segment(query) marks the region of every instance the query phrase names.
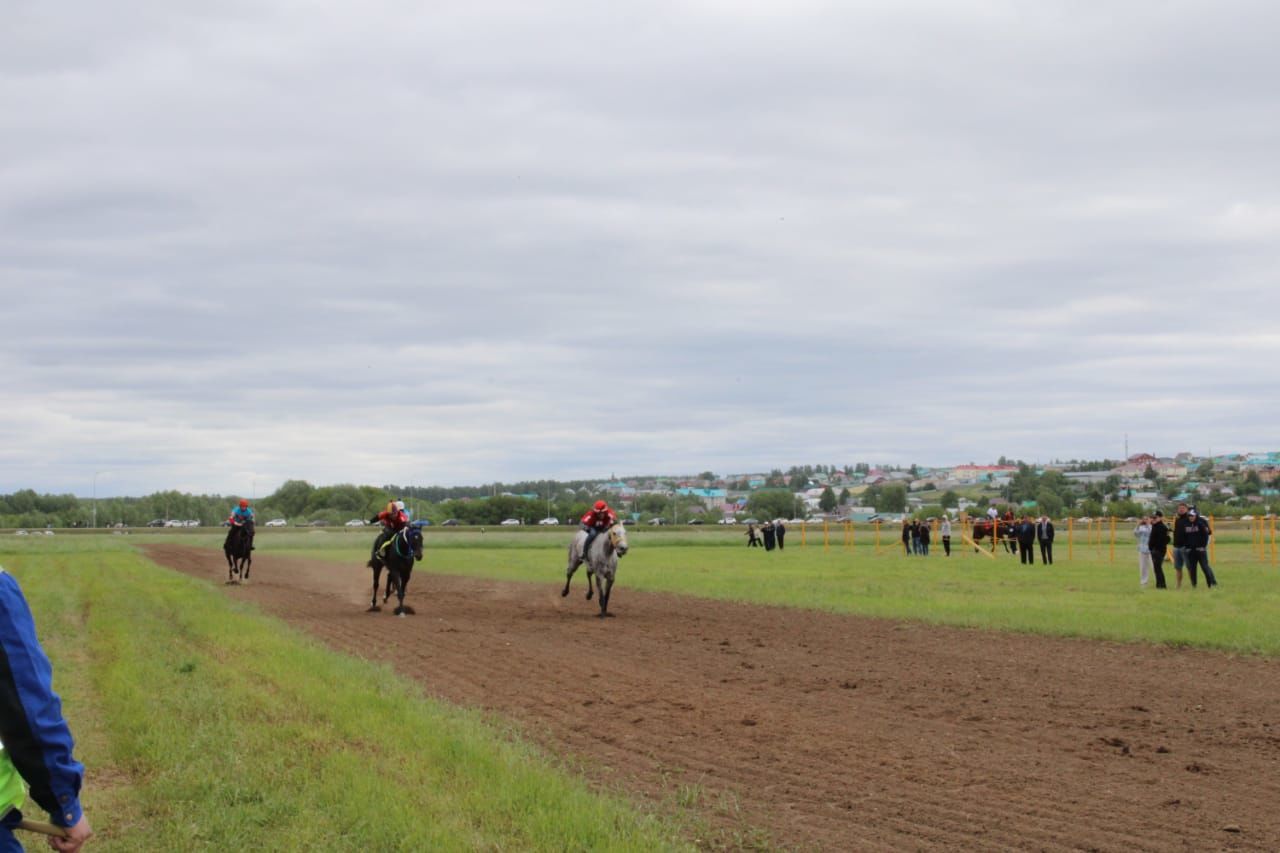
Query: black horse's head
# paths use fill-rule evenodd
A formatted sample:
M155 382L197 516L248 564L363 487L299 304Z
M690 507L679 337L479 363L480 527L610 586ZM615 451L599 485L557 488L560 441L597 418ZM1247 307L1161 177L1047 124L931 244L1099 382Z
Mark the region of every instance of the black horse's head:
M406 534L408 543L413 553L415 560L421 560L423 557L423 535L420 527L413 525L408 528Z

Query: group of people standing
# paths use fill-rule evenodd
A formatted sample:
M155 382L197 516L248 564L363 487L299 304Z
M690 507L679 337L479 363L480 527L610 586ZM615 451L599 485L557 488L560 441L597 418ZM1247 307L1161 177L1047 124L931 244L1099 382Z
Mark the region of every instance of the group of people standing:
M1172 530L1165 524L1162 511L1142 518L1134 529L1139 555L1140 585L1144 587L1148 585L1150 575L1154 573L1157 589L1167 589L1163 566L1171 543L1176 577L1176 587L1181 589L1183 568L1187 568L1192 589L1197 587L1197 569L1202 570L1207 588L1217 587L1217 581L1208 559L1208 549L1212 535L1210 524L1195 508L1185 503L1179 503Z
M928 556L932 537L932 530L929 521L912 518L903 520L902 541L906 555ZM940 527L940 534L946 555L950 557L950 521L944 518Z
M763 547L767 551L773 550L775 546L780 550L784 549L784 543L786 531L785 523L780 519L772 521L767 521L757 526L755 523L748 524L746 534L748 547Z
M1035 554L1033 546L1038 543L1041 557L1041 562L1045 565L1053 565L1053 544L1055 536L1055 527L1046 514L1035 520L1024 513L1014 525L1014 534L1021 563L1035 565Z

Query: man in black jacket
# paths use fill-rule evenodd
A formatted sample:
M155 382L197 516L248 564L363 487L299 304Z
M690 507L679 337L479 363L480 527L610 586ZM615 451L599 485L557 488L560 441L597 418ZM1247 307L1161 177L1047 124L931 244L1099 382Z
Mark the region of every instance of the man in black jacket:
M1189 507L1185 502L1178 504L1176 517L1173 525L1172 540L1176 578L1176 587L1181 589L1183 572L1183 568L1186 562L1185 536L1188 522Z
M1043 515L1036 526L1036 535L1038 540L1043 564L1052 565L1053 561L1053 543L1055 531L1054 526L1047 515Z
M1206 519L1198 516L1196 509L1190 508L1187 514L1188 521L1185 529L1184 540L1188 572L1192 587L1195 588L1197 583L1196 571L1198 564L1203 570L1207 589L1217 586L1216 578L1208 562L1208 547L1212 532Z
M1167 526L1164 522L1162 511L1156 510L1153 516L1149 541L1149 548L1157 589L1167 589L1165 576L1162 569L1162 565L1166 555L1170 540L1170 534Z
M1034 552L1032 547L1035 541L1036 535L1035 526L1024 513L1015 526L1015 533L1019 551L1020 563L1034 565Z

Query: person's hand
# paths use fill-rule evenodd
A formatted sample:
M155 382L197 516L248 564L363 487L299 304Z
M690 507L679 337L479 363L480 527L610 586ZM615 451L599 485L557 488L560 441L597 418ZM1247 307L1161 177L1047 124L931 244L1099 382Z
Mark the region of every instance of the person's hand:
M93 832L86 815L82 813L81 817L75 825L67 828L67 835L63 837L51 836L48 840L50 847L62 853L77 853L85 842L92 836Z

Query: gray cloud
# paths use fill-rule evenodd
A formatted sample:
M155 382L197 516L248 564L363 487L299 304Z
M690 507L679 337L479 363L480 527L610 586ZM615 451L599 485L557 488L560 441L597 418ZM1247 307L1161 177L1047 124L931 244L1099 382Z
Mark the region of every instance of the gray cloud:
M67 16L41 4L20 4L0 38L0 357L7 391L0 412L0 487L84 491L98 470L100 495L165 488L264 493L284 480L457 483L646 471L745 470L809 461L958 462L1119 454L1123 434L1152 451L1262 448L1274 444L1280 201L1273 161L1280 131L1273 45L1280 9L1263 2L1077 4L740 2L415 4L385 0L360 7L262 2L195 7L137 0Z

